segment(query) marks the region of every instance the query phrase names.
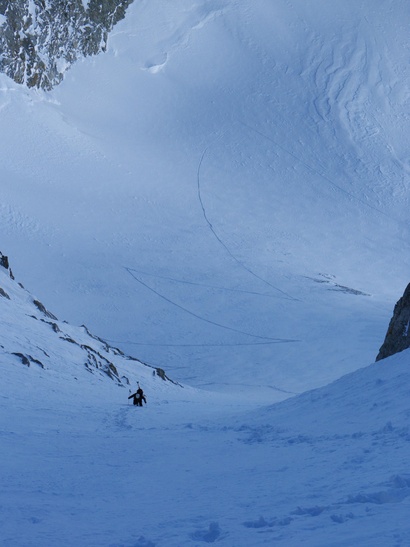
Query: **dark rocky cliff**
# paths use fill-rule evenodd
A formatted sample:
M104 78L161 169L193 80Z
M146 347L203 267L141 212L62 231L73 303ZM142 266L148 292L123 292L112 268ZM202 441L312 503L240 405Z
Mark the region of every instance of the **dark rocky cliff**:
M125 16L126 9L133 0L0 0L0 70L18 83L47 90L60 83L67 68L79 57L97 54L106 50L108 35L115 24Z
M394 310L383 345L381 347L377 356L376 361L387 357L410 347L410 283L406 289L403 295L396 304Z

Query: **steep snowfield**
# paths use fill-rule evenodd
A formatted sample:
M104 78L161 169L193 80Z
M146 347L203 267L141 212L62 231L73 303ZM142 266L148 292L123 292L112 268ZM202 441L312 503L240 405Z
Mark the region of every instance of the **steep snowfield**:
M64 339L67 334L103 354L105 345L80 329L55 321L64 333L55 331L33 303L33 297L9 278L0 267L0 285L10 298L0 297L5 312L1 324L2 391L0 397L0 508L1 545L8 547L32 547L58 545L62 547L169 547L198 546L208 543L238 547L266 545L352 546L406 546L410 541L408 506L410 497L409 450L410 380L409 351L356 371L323 388L268 406L243 398L197 390L161 380L149 368L108 351L104 354L115 361L122 382L97 369L83 366L80 348ZM133 389L140 380L147 394L148 404L140 409L129 404L125 373ZM29 368L12 351L16 349L30 356Z
M135 0L110 39L107 54L74 65L63 84L49 93L28 91L0 76L0 217L1 251L9 255L14 275L26 285L27 292L0 267L0 301L0 346L2 386L0 397L0 543L6 547L184 547L212 543L238 547L279 544L286 546L409 546L409 351L370 366L381 344L395 303L408 282L409 130L409 12L405 0L324 1ZM133 408L126 397L140 380L149 399L146 408ZM60 319L55 319L33 304L37 297ZM179 385L156 376L155 367L161 367ZM153 369L125 356L115 347L148 363Z
M408 232L409 114L408 11L405 1L331 2L251 2L186 0L134 2L110 39L107 55L83 61L71 69L62 85L49 94L25 91L3 77L0 97L2 138L0 155L2 175L1 226L2 246L31 290L41 295L58 316L78 325L83 323L127 352L172 372L177 379L222 390L265 385L295 393L324 384L375 359L394 303L408 282Z
M7 366L13 369L20 369L24 366L35 370L29 375L35 378L49 379L53 377L56 385L64 384L65 378L78 380L82 379L82 384L97 384L106 379L128 392L140 381L156 391L163 392L177 386L182 389L180 385L168 379L162 370L148 366L137 359L125 355L88 331L87 326L75 327L61 321L36 298L31 295L21 284L10 278L8 270L0 266L0 293L2 314L1 325L1 340L0 349ZM8 389L19 389L14 377L8 374L8 368L3 369L3 382L8 385ZM65 387L57 388L57 401L60 392L65 393ZM42 388L41 399L47 388Z

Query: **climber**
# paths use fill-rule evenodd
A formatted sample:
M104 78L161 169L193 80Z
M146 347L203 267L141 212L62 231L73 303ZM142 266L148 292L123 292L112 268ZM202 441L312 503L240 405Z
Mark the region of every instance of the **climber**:
M144 400L145 404L147 403L146 398L142 389L138 383L138 388L136 392L135 393L130 395L128 398L129 399L133 398L133 405L139 406L143 407L143 402Z

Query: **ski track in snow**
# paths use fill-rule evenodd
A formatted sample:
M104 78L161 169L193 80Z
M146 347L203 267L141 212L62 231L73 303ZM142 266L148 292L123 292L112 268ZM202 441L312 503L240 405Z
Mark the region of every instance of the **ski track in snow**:
M208 284L196 282L188 280L177 279L173 277L150 273L133 268L129 268L134 272L141 275L162 279L176 283L188 285L190 286L208 288L216 291L225 292L230 292L246 294L270 298L278 298L277 294L262 293L260 292L243 289L226 287L216 286Z
M271 344L280 343L294 343L299 341L294 339L275 338L251 333L225 325L204 317L192 311L177 303L160 293L136 276L133 269L127 267L123 267L136 281L147 289L155 294L160 298L188 314L200 320L220 328L251 337L270 341Z
M202 197L201 188L201 168L205 157L210 147L209 145L203 152L198 165L197 174L197 184L198 198L200 203L204 218L210 230L218 242L225 250L232 259L242 268L250 274L282 295L283 299L288 299L294 301L300 301L300 300L290 295L257 274L242 261L237 258L232 252L224 241L220 238L208 216Z

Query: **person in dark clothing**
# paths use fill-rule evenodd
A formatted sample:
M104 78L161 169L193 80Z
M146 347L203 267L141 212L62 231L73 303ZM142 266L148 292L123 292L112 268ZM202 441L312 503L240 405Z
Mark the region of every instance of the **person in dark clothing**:
M145 404L147 403L146 398L143 391L141 387L139 387L136 393L137 393L137 405L142 407L143 405L143 400Z
M137 391L133 394L128 397L128 399L134 398L133 399L133 405L139 406L143 407L143 402L144 400L145 404L147 403L146 398L143 391L141 387L139 386Z

